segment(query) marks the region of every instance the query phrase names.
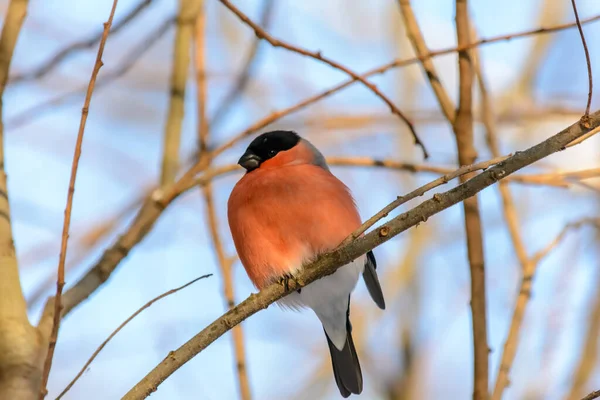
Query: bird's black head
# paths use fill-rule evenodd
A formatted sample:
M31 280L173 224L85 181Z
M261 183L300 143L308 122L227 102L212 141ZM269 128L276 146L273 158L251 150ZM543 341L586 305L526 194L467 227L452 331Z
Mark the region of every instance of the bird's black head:
M238 163L249 172L259 167L261 163L276 156L280 152L293 148L301 139L299 135L292 131L285 131L279 130L264 133L260 135L251 142L246 151L239 160Z

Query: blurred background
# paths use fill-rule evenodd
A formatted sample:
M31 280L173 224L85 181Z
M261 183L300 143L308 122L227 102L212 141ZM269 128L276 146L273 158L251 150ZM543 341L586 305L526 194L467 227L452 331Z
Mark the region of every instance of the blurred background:
M49 386L49 399L57 396L99 345L126 318L151 298L208 272L215 275L161 301L137 317L113 339L64 398L69 399L118 399L157 363L227 310L222 271L209 229L205 199L200 189L189 190L165 211L147 237L133 249L108 282L70 314L62 324ZM50 69L41 70L59 51L102 32L112 1L32 1L15 56L5 100L6 156L15 238L24 289L34 321L54 288L69 173L84 93L95 58L97 43L77 47ZM352 299L352 322L365 380L364 399L468 399L472 392L472 341L469 274L461 206L455 206L375 249L388 307L383 313L371 301L361 280ZM159 183L164 132L168 112L177 2L171 0L119 0L115 25L131 14L130 20L108 39L98 83L91 106L77 182L67 269L67 288L76 282L127 227L148 191ZM505 399L577 399L600 386L600 316L598 235L592 227L571 230L538 264ZM412 119L431 156L425 161L405 125L372 93L358 83L273 123L268 129L293 129L309 139L327 156L365 157L452 168L457 165L454 136L418 63L370 79ZM214 149L260 119L346 80L346 75L314 60L257 41L252 31L218 1L205 0L206 107L211 124L209 146ZM501 155L528 148L578 120L584 110L588 87L585 58L577 28L487 45L478 50L491 100ZM358 72L414 55L397 1L248 0L235 5L277 38L323 54ZM328 352L318 319L309 311L288 313L273 305L242 323L248 379L253 399L338 399ZM599 136L521 171L532 178L510 183L528 258L546 247L561 233L566 225L600 214L598 173L559 175L566 171L599 170ZM506 226L498 186L480 193L487 275L491 386L495 379L523 275ZM232 335L228 333L176 372L152 395L153 399L240 399ZM488 38L575 21L569 0L470 2L472 21L479 37ZM393 200L438 176L434 173L339 165L332 171L352 189L364 220ZM413 9L430 50L456 47L453 0L414 0ZM197 148L198 105L191 53L180 150L182 160L191 160ZM214 178L214 209L226 258L236 255L226 221L226 200L241 171ZM458 74L456 53L433 59L443 83L456 103ZM479 93L476 89L475 141L480 161L492 158L482 122ZM255 291L237 259L231 267L236 303ZM584 25L596 77L600 74L600 22ZM250 140L249 136L215 159L214 166L234 163ZM577 0L581 19L600 14L598 0ZM4 14L8 1L0 1Z

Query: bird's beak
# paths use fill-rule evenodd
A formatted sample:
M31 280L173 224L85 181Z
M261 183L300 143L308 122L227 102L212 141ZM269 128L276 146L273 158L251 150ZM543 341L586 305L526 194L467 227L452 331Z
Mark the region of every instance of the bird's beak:
M247 151L248 152L244 153L238 161L238 164L244 168L249 172L259 167L261 160L257 155Z

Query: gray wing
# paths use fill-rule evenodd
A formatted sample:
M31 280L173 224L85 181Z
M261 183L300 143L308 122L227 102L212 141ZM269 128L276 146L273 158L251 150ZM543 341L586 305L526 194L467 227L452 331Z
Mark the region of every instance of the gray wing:
M371 297L378 307L383 310L385 309L385 302L383 294L376 271L377 263L376 265L376 260L372 251L369 251L367 254L363 276L366 286Z

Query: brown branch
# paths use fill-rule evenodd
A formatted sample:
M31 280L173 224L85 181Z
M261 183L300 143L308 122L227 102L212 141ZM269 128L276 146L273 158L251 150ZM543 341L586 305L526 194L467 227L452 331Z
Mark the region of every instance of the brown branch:
M599 390L592 392L580 400L593 400L599 398L600 398L600 390Z
M184 117L185 91L190 60L190 54L191 44L194 32L194 24L202 4L202 0L179 0L179 13L177 19L170 87L169 108L164 132L163 155L161 169L160 185L164 186L173 183L179 168L179 158L182 126Z
M63 48L56 53L48 60L41 65L26 73L16 75L10 79L9 84L39 79L51 72L63 61L75 52L91 48L100 42L104 34L104 30L100 30L87 38L73 43ZM116 34L141 14L141 12L151 4L152 0L142 0L118 22L114 24L110 31L112 35Z
M198 15L196 23L195 48L195 60L197 88L198 118L198 148L201 158L209 148L209 124L206 110L207 98L206 66L205 25L205 7L203 6ZM228 311L235 305L235 296L232 270L233 258L227 256L219 232L219 224L216 211L212 186L213 182L209 181L201 187L206 206L206 211L205 215L208 221L209 231L223 280L223 294ZM233 329L232 335L234 355L240 396L241 400L251 400L252 398L248 375L244 344L244 334L240 324Z
M487 341L485 280L483 242L478 200L475 196L463 201L467 247L471 278L471 300L473 331L474 361L474 383L473 400L481 400L487 398L488 384L488 357L489 351ZM454 112L454 105L439 78L432 62L425 58L420 61L444 115L453 128L457 145L459 166L470 165L476 160L477 155L473 142L472 83L473 85L473 66L468 50L462 50L458 52L459 75L459 101L458 110ZM399 3L409 38L417 55L422 58L429 52L411 7L409 0L400 0ZM471 43L467 0L456 0L456 27L458 46L465 48ZM460 181L464 182L473 176L474 172L460 176Z
M453 179L467 175L479 170L484 170L509 158L509 156L495 158L491 160L475 164L465 165L456 170L446 174L435 180L403 196L399 196L393 201L372 217L366 221L348 237L342 242L340 246L344 246L352 242L380 220L388 216L389 213L401 205L415 198L423 195L429 190L447 183Z
M413 226L425 221L430 217L476 194L480 191L518 170L562 149L567 144L591 130L578 121L574 124L539 144L516 154L453 189L435 196L409 211L398 216L348 245L320 257L314 262L309 264L298 277L298 287L305 286L319 278L332 273L338 268ZM256 294L251 295L236 307L226 313L192 338L178 349L172 352L125 395L124 400L143 399L156 390L159 385L180 367L237 324L286 295L284 286L275 283ZM600 126L600 110L590 115L590 127ZM299 289L293 282L288 288L290 292Z
M57 287L54 299L54 308L52 318L52 327L50 332L49 341L48 352L45 360L40 394L39 398L44 399L47 393L46 387L51 368L61 317L61 304L62 292L64 284L64 274L71 217L76 178L82 147L83 138L91 100L97 76L103 64L102 58L106 41L110 30L118 2L118 0L113 0L112 6L108 20L104 25L104 31L100 43L84 102L74 153L72 164L67 197L61 241L61 246L57 271Z
M569 393L565 398L569 400L576 400L583 393L585 388L593 374L598 364L598 355L600 348L600 296L597 296L596 290L592 290L592 295L595 299L595 303L589 315L587 331L579 359L577 363L577 367L573 375L571 386ZM596 222L596 226L600 229L600 218ZM600 280L599 274L596 281Z
M481 219L479 209L478 198L474 195L463 202L467 246L471 280L471 302L473 333L474 361L474 383L473 400L479 400L488 399L488 361L489 349L487 341L485 270ZM469 51L460 51L458 55L459 73L459 102L455 120L453 126L457 145L459 165L467 165L473 163L477 157L473 137L472 95L473 77L473 66ZM458 46L464 46L470 44L470 29L467 0L456 0L456 27ZM461 182L468 180L472 175L461 176Z
M516 301L507 338L504 345L499 368L493 393L492 394L492 400L500 400L504 390L509 383L508 375L516 354L518 346L521 327L528 302L531 296L531 288L537 267L543 258L544 258L559 244L570 230L579 228L585 224L592 224L597 225L600 229L600 221L592 219L585 219L578 222L569 224L564 227L557 237L544 248L529 258L523 267L523 275Z
M423 152L425 158L428 158L427 150L417 134L413 124L388 97L383 94L375 85L367 81L364 77L360 76L343 65L327 57L323 56L320 51L314 52L295 46L273 37L250 19L237 8L228 0L220 0L222 4L234 13L238 18L252 29L257 37L265 40L274 47L279 47L298 54L315 59L347 74L354 80L360 81L366 87L387 104L391 112L401 118L407 126L413 136L416 145L420 146Z
M576 4L576 0L571 0L572 6L576 20L577 26L581 39L585 54L586 60L587 69L588 77L588 94L585 112L584 116L588 116L590 111L593 89L593 82L591 61L590 56L583 29L580 22Z
M86 362L74 378L57 397L56 400L60 400L74 385L83 374L98 355L106 346L110 340L112 340L122 329L138 315L151 306L156 302L181 290L184 289L200 280L210 277L213 274L206 274L190 281L183 285L165 292L149 301L137 310L114 330L100 346L96 349L92 355Z

